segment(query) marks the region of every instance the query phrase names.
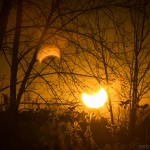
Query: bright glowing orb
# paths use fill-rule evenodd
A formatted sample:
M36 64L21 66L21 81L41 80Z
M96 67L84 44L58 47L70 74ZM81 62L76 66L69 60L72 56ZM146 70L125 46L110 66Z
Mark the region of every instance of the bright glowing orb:
M96 108L100 107L104 105L107 99L107 93L102 87L99 92L95 94L91 95L85 94L87 93L82 93L82 99L85 105L91 108Z
M42 60L43 60L47 57L49 56L53 56L59 58L60 58L60 51L57 47L53 46L54 47L45 47L40 50L37 55L37 59L41 64Z

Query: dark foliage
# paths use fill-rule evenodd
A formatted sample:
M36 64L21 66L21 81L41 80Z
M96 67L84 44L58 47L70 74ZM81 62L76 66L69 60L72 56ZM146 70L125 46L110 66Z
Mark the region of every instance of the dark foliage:
M101 150L108 149L117 150L118 142L120 145L120 150L125 150L130 148L129 143L126 142L128 138L123 129L119 129L113 136L110 127L108 128L110 125L106 118L95 119L94 117L91 119L88 113L82 112L78 112L73 109L69 109L62 115L55 115L48 111L42 110L36 111L38 112L32 111L24 111L17 114L12 114L5 112L0 112L0 150L10 150L8 149L15 150L72 150L103 149ZM135 143L141 144L145 144L145 140L148 145L148 139L150 128L149 129L150 122L150 118L146 118L144 122L138 127L137 132L137 138ZM122 148L124 144L127 147ZM148 131L145 134L145 129ZM135 145L132 149L133 150L135 149Z

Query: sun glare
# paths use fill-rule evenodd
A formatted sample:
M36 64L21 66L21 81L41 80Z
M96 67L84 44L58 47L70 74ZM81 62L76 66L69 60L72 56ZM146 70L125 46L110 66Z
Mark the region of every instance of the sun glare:
M56 47L52 46L54 47L45 47L40 50L37 55L37 60L41 63L45 58L49 56L53 56L59 58L60 58L60 50Z
M96 108L100 107L104 105L107 99L107 93L102 87L99 92L95 94L91 95L85 94L87 93L82 93L82 97L83 103L87 106L91 108Z

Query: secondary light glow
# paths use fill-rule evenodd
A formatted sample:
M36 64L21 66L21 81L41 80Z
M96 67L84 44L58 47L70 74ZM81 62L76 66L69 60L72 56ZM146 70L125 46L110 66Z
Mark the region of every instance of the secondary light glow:
M45 47L40 50L37 55L37 60L41 63L45 58L49 56L53 56L59 58L60 58L60 51L57 47L53 46L54 47Z
M87 106L91 108L96 108L100 107L104 105L107 99L107 93L102 87L99 92L95 94L91 95L85 94L87 93L82 93L82 97L83 103Z

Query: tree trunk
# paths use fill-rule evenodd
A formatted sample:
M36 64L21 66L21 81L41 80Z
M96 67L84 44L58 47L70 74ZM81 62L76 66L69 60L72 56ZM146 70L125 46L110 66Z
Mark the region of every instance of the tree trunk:
M31 61L29 65L28 69L25 74L24 78L21 84L21 87L20 87L16 100L17 98L16 109L20 108L19 107L19 104L20 102L25 89L25 86L27 82L31 72L33 68L36 61L37 55L40 49L46 35L46 33L48 30L50 26L51 20L56 9L59 6L60 0L53 0L52 3L51 10L49 14L48 18L46 22L46 24L41 36L38 43L37 44L36 48Z
M135 56L136 54L135 59L134 71L133 86L133 94L132 99L133 97L131 108L130 124L129 132L130 134L131 141L134 140L135 136L136 119L136 106L138 102L138 52L136 48L135 52Z
M18 63L18 57L19 45L21 30L22 16L22 12L23 2L22 0L18 0L17 3L17 7L16 24L16 28L14 38L13 44L12 59L11 73L10 82L10 110L11 112L15 112L17 111L16 104L17 99L16 98L16 89L17 91L16 87L17 79Z
M114 121L113 112L111 100L110 96L109 89L107 90L108 94L109 106L110 117L111 119L111 124L114 125ZM107 86L109 81L108 77L108 73L106 61L104 54L104 51L102 47L102 56L104 68L106 79Z
M132 101L130 113L130 118L129 131L130 141L133 141L136 135L135 128L136 128L136 124L137 116L136 117L137 110L136 106L139 102L138 97L138 88L139 80L138 82L139 72L139 64L138 56L140 52L141 48L142 41L141 40L143 32L144 23L144 16L143 16L142 20L141 19L140 14L138 10L139 9L139 5L144 6L143 8L144 11L145 7L146 6L141 3L143 1L139 1L134 7L133 11L130 11L131 19L133 25L134 35L134 42L133 59L133 75L132 82L133 80L132 93ZM140 22L142 21L143 22L142 25ZM143 14L144 15L144 12Z
M4 35L5 37L5 34L7 26L9 14L10 13L12 0L3 0L1 9L0 14L0 21L1 19L0 28L0 49L1 51Z

